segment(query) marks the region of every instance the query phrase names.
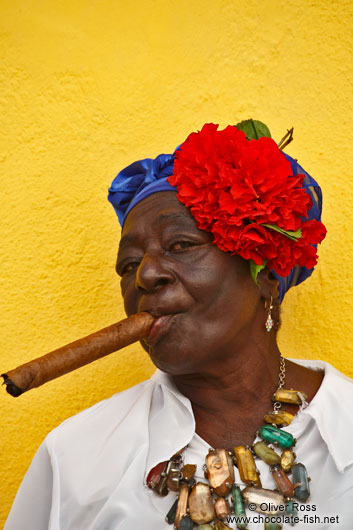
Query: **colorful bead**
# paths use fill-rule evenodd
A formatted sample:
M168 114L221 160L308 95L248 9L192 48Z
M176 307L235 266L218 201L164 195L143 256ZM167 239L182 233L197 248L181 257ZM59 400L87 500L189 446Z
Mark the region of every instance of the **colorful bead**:
M178 501L174 523L175 528L179 528L180 523L182 519L187 513L187 508L189 492L189 488L187 484L182 484L180 488L179 493Z
M241 493L240 488L237 486L233 486L232 490L232 494L234 509L235 516L240 520L237 524L237 528L242 529L246 529L247 524L246 526L245 522L240 521L245 517L245 511L244 502Z
M267 332L270 332L274 324L273 320L270 315L270 313L268 316L265 324Z
M300 463L296 463L298 464L294 464L292 468L293 480L294 485L296 486L294 492L295 497L302 502L306 502L310 494L309 481L307 471L304 465Z
M177 498L172 505L170 509L167 514L165 519L167 523L172 524L173 524L175 519L178 502L178 498Z
M264 529L265 530L280 530L284 527L282 525L276 522L265 522Z
M211 492L209 485L201 482L197 482L193 487L189 496L188 502L189 506L189 513L191 518L194 522L198 524L202 524L207 523L215 519L216 515Z
M177 492L179 489L180 479L182 475L181 476L180 467L180 463L177 459L172 459L169 464L169 466L166 484L169 491L172 491Z
M214 505L217 518L222 520L223 519L230 515L231 511L230 512L230 507L228 502L225 498L221 497L218 497L215 501Z
M188 515L185 515L181 520L179 526L179 530L191 530L195 527L194 526L193 522Z
M214 525L214 530L233 530L230 527L223 522L219 520L215 520Z
M281 460L281 465L282 469L286 472L290 471L295 461L296 456L294 452L290 449L286 449L282 451Z
M188 464L184 466L183 466L181 470L182 475L185 480L190 481L194 477L196 470L196 468L197 466L193 464Z
M244 483L249 484L253 484L257 485L261 488L261 481L256 466L253 456L249 448L244 446L236 446L234 450L237 465L241 479Z
M279 513L283 513L285 509L285 501L284 497L280 494L272 490L260 488L252 486L248 486L242 491L242 495L247 504L253 503L252 504L256 505L256 511L268 515L275 515Z
M263 442L257 442L252 446L253 450L258 457L263 460L266 464L271 465L275 465L280 463L280 456L270 447Z
M279 466L275 466L272 470L272 475L277 486L279 491L283 494L285 498L291 498L293 495L294 490L294 486L292 483L289 479L284 470Z
M301 405L303 401L307 399L307 395L302 392L290 389L291 390L283 389L278 389L275 393L273 399L274 401L278 401L282 403L288 403L292 404Z
M213 490L220 496L226 496L229 492L234 482L234 470L232 458L225 449L217 449L215 450L210 450L206 457L206 469L207 467L206 475L209 483Z
M271 425L263 425L259 430L259 436L264 439L268 441L273 443L277 443L280 447L288 448L292 447L295 443L294 437L289 433Z
M168 463L169 462L165 461L158 464L150 470L146 480L147 485L150 489L154 489L157 485L161 478L162 473L165 473L167 468Z
M285 411L276 411L265 415L264 419L266 423L274 424L279 426L283 425L287 425L288 426L294 418L295 416Z
M295 507L294 501L292 500L290 500L286 502L286 514L291 515L289 523L291 526L295 526L295 522L294 518L297 517L298 513L298 512Z

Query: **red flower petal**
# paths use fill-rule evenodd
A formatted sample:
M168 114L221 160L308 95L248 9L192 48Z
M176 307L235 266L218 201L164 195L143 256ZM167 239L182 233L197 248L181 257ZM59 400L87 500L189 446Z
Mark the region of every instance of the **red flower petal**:
M312 205L311 197L302 187L304 175L292 175L290 163L271 138L263 137L257 140L248 141L243 132L232 126L218 131L218 125L210 123L204 125L199 132L191 134L176 152L173 173L168 179L171 184L177 187L178 200L190 208L199 228L213 233L215 243L221 250L240 255L246 259L253 259L259 266L265 259L270 270L274 269L279 275L286 276L296 264L312 268L316 263L317 258L315 245L321 242L327 231L322 223L314 220L303 221ZM266 223L275 225L287 231L302 230L302 237L295 241L271 229L259 226Z

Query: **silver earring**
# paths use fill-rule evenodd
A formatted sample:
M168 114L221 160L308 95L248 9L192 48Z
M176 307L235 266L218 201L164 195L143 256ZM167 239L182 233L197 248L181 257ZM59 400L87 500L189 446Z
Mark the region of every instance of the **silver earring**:
M272 304L273 300L272 295L271 297L267 318L265 325L267 332L270 332L273 327L274 323L272 318L271 311L273 309L273 305Z

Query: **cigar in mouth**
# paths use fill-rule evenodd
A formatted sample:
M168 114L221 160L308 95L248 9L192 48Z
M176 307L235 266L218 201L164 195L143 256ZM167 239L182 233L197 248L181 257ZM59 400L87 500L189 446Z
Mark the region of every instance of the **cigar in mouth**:
M147 337L155 318L147 312L140 312L94 333L55 350L41 357L37 358L1 375L4 379L7 392L13 396L17 397L30 389L38 387L49 381L116 351L128 345Z

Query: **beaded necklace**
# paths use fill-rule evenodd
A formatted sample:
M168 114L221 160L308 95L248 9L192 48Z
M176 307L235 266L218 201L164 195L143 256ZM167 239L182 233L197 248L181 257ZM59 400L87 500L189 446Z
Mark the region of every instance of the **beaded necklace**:
M147 478L147 486L160 496L165 496L170 491L176 492L177 496L166 516L166 521L179 530L233 530L225 523L227 519L235 521L238 530L246 530L248 526L245 509L246 505L264 516L264 530L281 530L283 521L294 525L296 514L294 497L301 502L306 502L310 494L308 474L304 465L296 462L296 456L293 450L296 440L291 434L282 429L291 423L295 415L280 410L283 402L301 406L300 410L307 406L306 396L303 392L284 388L285 376L285 359L280 356L280 366L277 390L273 396L273 410L264 416L265 424L261 426L256 435L262 439L251 446L236 446L233 453L223 449L209 449L203 469L205 477L209 483L195 482L196 465L191 464L183 465L183 449L171 457L170 461L162 462L150 471ZM273 490L262 488L260 474L256 467L255 458L263 460L269 467L276 486ZM243 490L235 483L234 464L238 469L240 477L246 486Z

